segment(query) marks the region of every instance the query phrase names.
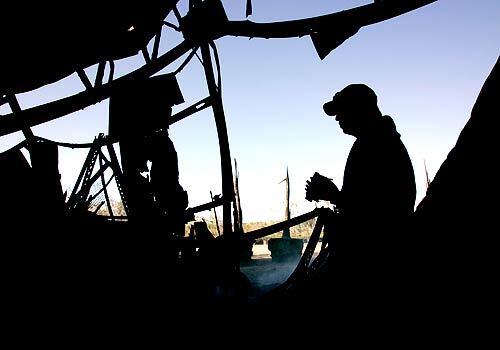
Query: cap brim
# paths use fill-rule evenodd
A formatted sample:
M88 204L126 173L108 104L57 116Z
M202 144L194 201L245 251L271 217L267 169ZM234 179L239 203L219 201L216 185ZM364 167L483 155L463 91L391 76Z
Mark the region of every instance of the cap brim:
M329 101L323 105L324 112L328 115L331 116L335 116L337 113L336 103L333 101Z

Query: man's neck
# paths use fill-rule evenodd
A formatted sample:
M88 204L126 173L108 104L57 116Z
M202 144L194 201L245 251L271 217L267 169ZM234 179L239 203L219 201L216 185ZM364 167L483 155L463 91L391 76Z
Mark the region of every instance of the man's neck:
M381 117L377 115L378 116L371 116L365 119L364 123L360 126L359 133L355 136L358 138L362 138L369 137L377 133L378 131L378 126L381 120Z

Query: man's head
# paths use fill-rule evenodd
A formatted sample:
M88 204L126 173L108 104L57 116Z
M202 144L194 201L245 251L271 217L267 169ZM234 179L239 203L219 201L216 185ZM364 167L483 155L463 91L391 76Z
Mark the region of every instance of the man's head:
M325 103L323 107L326 114L331 116L335 116L344 133L358 137L370 125L381 115L377 103L377 97L374 91L364 84L351 84L333 96L332 100Z

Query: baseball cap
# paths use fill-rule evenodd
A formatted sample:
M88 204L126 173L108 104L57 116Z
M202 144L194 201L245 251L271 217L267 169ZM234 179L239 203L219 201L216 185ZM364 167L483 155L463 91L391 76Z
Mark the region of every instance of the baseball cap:
M364 84L350 84L334 95L331 101L326 102L322 107L327 115L334 116L341 110L348 108L359 108L360 106L373 105L377 106L377 97L375 93L371 88Z

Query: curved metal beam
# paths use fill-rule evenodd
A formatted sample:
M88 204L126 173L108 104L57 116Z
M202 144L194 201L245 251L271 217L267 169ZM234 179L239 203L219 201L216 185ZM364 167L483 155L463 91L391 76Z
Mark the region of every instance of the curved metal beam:
M112 90L117 88L127 82L137 79L148 77L158 72L182 56L190 50L194 48L194 44L188 41L184 41L175 47L155 60L113 81L68 97L45 104L2 116L0 116L0 137L26 128L35 126L58 118L85 108L109 98Z
M392 4L374 3L331 14L305 19L279 22L269 23L257 23L249 21L229 21L223 35L268 38L287 38L298 37L309 35L322 28L345 24L361 27L384 21L427 5L437 1L438 0L416 0L412 1L405 1L396 5Z

